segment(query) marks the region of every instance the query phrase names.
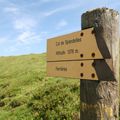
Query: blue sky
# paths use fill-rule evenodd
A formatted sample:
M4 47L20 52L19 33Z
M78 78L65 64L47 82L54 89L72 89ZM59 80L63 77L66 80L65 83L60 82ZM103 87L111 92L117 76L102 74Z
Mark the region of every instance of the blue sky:
M81 29L81 16L84 12L100 7L105 7L112 8L118 11L120 11L120 0L0 0L0 56L6 56L17 55L35 53L41 53L46 52L46 45L47 39L56 36L72 32L77 31Z

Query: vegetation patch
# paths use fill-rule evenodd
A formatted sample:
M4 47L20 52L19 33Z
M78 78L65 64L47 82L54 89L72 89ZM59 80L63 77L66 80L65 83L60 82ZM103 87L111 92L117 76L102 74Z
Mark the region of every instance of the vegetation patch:
M47 77L46 74L46 54L40 54L36 55L30 54L32 55L27 55L12 57L0 57L0 110L0 120L75 120L79 119L79 105L80 101L79 100L79 95L80 91L79 86L79 80L77 79L70 79L51 77Z
M69 119L73 120L73 117L74 115L79 116L79 105L80 107L79 100L79 83L78 85L73 83L70 84L68 81L68 83L58 82L60 83L52 82L54 83L46 84L44 85L42 89L41 88L37 90L36 91L33 95L33 96L30 103L28 105L34 112L38 114L35 114L36 119L51 120L61 120L69 118ZM76 91L72 91L71 93L72 88L73 90L75 86L77 86Z
M0 101L0 107L6 106L5 105L4 101Z

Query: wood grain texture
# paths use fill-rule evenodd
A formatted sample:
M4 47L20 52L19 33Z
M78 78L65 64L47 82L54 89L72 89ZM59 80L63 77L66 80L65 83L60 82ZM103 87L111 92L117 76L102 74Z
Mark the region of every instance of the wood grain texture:
M92 11L89 11L83 14L82 17L82 29L85 29L91 27L95 27L98 40L102 40L101 39L105 41L111 55L112 61L112 65L110 65L111 68L114 73L115 77L116 77L116 81L94 81L88 80L90 81L81 80L80 89L80 97L81 101L80 110L80 120L118 120L119 116L118 111L119 113L119 16L118 12L114 11L115 10L104 8L100 8L102 9L96 9ZM109 63L109 60L107 60L105 61ZM101 43L100 47L102 45L102 41Z

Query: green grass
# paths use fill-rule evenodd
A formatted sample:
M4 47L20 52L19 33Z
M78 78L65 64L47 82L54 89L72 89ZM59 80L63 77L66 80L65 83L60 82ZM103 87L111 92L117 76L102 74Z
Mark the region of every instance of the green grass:
M80 106L79 96L80 90L79 92L80 81L77 79L71 79L57 78L47 77L46 74L46 54L40 54L36 55L30 54L32 55L27 55L12 57L0 57L0 120L73 120L79 118L79 106Z

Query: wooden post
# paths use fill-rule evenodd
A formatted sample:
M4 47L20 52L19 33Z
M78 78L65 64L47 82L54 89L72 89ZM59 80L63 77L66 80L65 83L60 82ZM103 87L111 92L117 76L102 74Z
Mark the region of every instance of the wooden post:
M91 27L95 27L95 28L97 32L97 36L99 36L99 39L104 39L106 43L112 58L112 66L111 64L112 71L113 71L116 78L116 81L111 81L113 80L107 81L97 81L85 80L81 80L80 89L80 97L81 101L80 110L80 120L118 120L119 118L119 73L119 17L118 12L115 11L111 9L105 8L100 8L102 9L98 9L91 11L89 11L83 14L82 17L82 29L88 28ZM106 60L107 62L110 60Z

